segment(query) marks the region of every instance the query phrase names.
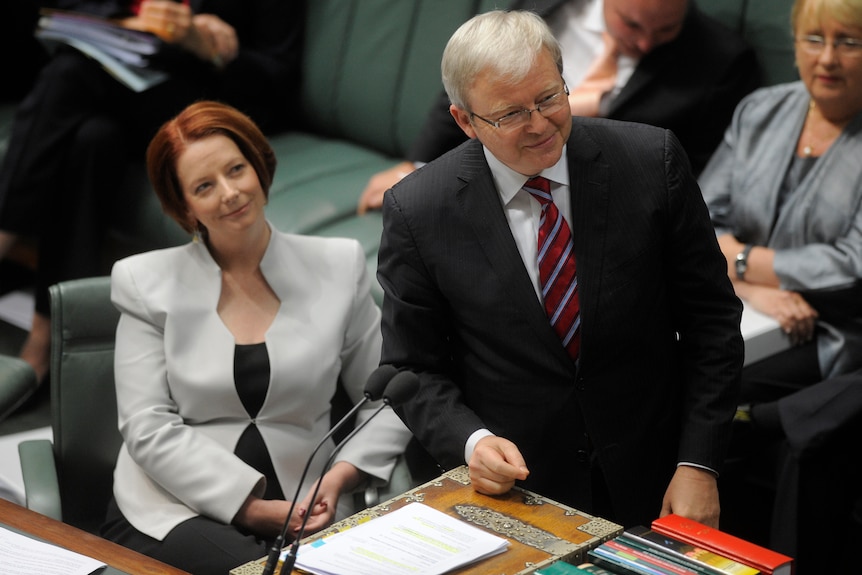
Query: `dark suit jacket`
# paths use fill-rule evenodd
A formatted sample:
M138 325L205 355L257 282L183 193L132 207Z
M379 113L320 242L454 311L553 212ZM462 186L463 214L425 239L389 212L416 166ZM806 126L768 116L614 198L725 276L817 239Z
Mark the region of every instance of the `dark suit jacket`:
M724 134L736 105L742 98L760 85L761 75L755 52L737 35L713 19L703 14L692 2L682 31L676 39L655 49L642 59L628 82L612 104L608 118L649 124L672 130L679 139L688 155L696 175L700 173ZM449 101L444 91L438 98L408 156L408 160L428 162L467 139L448 112ZM565 0L514 0L512 9L532 9L547 19Z
M578 366L569 358L549 324L516 247L479 141L471 140L404 179L385 195L378 277L384 289L382 362L416 371L421 381L420 392L399 413L426 449L444 468L463 464L463 448L471 432L484 427L518 444L532 473L524 486L579 507L585 504L557 484L583 456L594 458L605 474L617 521L647 524L660 511L661 497L679 460L719 469L722 463L741 370L743 347L739 329L741 305L733 293L706 209L677 140L668 130L607 120L576 118L567 149L571 186L572 228L577 262L582 324L582 347Z
M778 405L782 426L793 454L800 459L808 457L830 442L835 435L846 434L848 429L859 428L862 423L862 369L852 373L825 380L779 399Z

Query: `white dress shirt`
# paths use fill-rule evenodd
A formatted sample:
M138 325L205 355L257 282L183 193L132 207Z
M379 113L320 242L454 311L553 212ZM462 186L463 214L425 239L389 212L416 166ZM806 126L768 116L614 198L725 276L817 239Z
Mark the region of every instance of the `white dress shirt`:
M484 147L484 152L503 206L505 215L525 267L531 279L537 298L544 305L541 293L537 257L538 234L542 208L540 203L530 193L522 188L529 177L514 171L496 158L488 149ZM564 146L562 155L556 164L544 170L539 174L550 181L551 194L558 209L568 224L571 220L571 212L569 192L569 175L566 157L566 147ZM477 442L484 437L493 435L489 430L484 428L476 431L469 437L465 445L465 461L469 462Z

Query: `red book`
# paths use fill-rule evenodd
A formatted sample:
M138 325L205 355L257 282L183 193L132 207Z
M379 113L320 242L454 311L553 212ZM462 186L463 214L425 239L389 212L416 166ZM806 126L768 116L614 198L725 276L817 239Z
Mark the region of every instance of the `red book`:
M670 514L652 521L652 529L690 544L699 546L760 570L764 575L792 575L794 571L794 563L792 558L692 520L674 514Z

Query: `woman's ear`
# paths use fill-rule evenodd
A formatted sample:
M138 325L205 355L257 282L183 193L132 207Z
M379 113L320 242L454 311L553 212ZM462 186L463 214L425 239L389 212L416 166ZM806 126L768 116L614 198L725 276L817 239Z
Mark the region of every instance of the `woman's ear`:
M200 223L193 214L189 210L188 206L184 207L183 219L185 226L193 232L197 233L202 229Z

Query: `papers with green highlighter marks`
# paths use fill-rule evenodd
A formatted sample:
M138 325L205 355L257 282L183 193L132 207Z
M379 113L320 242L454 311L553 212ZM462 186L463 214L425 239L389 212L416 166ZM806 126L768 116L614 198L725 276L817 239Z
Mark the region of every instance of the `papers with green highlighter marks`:
M505 551L510 543L506 540L421 503L413 502L402 508L357 526L299 547L296 567L317 575L439 575Z

